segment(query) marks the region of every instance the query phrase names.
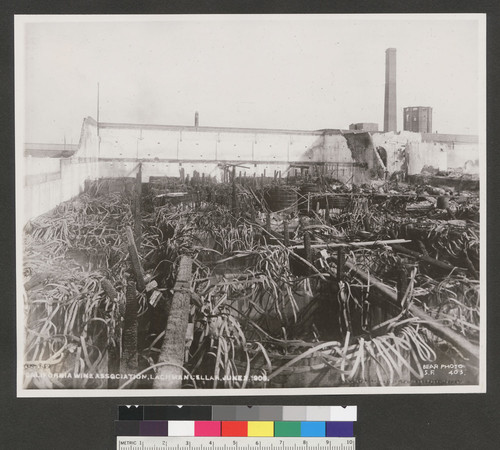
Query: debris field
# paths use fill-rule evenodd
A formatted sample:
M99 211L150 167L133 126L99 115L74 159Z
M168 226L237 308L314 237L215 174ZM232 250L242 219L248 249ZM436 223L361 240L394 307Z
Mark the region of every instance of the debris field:
M151 388L220 389L361 386L414 386L444 383L442 375L434 380L429 367L449 367L451 371L464 371L460 377L446 376L460 384L477 384L478 375L480 315L479 256L479 200L477 191L433 186L420 179L410 184L390 180L361 185L343 183L323 177L237 177L234 169L226 183L195 174L191 179L155 177L142 184L140 164L137 178L102 179L87 183L85 193L28 222L24 228L25 388L114 389ZM58 375L40 377L35 374L45 373Z

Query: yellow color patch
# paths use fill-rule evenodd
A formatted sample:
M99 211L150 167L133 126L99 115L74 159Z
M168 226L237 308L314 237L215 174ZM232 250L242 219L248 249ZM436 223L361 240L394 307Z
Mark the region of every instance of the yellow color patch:
M274 437L274 421L248 421L248 437Z

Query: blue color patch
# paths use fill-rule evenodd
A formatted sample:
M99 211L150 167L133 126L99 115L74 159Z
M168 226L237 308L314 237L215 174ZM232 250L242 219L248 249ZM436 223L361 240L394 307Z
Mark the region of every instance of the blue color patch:
M321 421L322 422L316 421L311 421L309 422L301 422L301 437L325 437L326 429L325 422Z

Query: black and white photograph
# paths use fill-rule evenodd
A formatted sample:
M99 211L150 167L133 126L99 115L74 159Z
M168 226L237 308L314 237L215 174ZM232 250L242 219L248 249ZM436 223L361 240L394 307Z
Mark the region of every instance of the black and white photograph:
M420 393L473 393L486 391L486 18L484 14L289 14L281 15L18 15L15 19L16 219L17 285L17 393L19 397L125 396L298 395Z

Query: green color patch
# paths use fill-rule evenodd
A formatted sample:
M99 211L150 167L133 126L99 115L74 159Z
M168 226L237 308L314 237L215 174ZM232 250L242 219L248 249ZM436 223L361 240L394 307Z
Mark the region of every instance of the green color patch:
M275 421L274 436L277 437L301 437L301 422L289 421Z

